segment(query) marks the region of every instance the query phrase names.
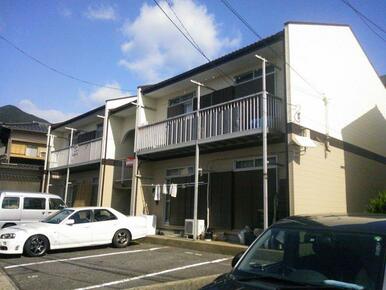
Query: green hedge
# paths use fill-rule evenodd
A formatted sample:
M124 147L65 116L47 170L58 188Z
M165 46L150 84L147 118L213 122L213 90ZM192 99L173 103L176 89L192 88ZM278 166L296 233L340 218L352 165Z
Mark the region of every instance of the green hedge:
M371 213L382 214L386 214L386 190L385 190L378 192L378 196L372 199L370 199L367 209L368 212Z

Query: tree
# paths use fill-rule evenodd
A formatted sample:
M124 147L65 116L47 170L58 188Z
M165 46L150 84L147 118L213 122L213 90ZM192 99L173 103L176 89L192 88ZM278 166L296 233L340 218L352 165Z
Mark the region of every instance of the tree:
M367 211L370 213L382 214L386 214L386 189L384 190L379 192L377 196L377 197L374 198L369 200L369 205L368 203Z

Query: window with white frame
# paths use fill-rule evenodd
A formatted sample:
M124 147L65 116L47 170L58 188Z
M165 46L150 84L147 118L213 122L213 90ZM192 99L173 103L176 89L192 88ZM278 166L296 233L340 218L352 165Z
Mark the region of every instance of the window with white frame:
M248 158L238 159L234 161L234 171L252 170L261 169L263 168L263 158L261 157L252 157ZM268 156L268 168L275 168L277 165L277 156Z
M166 172L166 177L169 178L174 177L189 176L194 174L194 170L193 166L187 166L189 167L171 168L167 169Z
M183 114L188 113L193 111L193 100L195 96L195 92L192 92L169 100L168 105L169 108L177 107L178 105L178 113L176 112L178 114Z
M257 79L258 79L262 77L262 69L257 69L259 70L253 70L237 75L234 77L234 81L236 85L240 84ZM266 77L275 73L275 69L274 66L270 66L266 67Z

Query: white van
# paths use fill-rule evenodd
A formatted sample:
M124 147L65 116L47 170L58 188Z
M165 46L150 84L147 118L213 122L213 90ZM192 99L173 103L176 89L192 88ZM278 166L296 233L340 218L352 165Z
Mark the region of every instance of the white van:
M4 228L22 223L39 221L45 218L49 215L66 206L60 196L51 194L43 193L21 192L16 192L2 191L0 194L0 228Z

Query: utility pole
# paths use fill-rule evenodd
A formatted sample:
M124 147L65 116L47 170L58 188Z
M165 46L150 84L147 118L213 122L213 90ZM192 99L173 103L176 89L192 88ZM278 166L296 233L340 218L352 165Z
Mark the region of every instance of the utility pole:
M262 106L263 106L262 110L263 116L262 115L263 123L263 179L263 203L264 225L264 230L268 228L268 223L269 225L268 218L268 169L267 146L267 102L266 79L266 64L267 60L259 55L254 55L262 61L262 87L263 99Z
M199 186L198 188L199 178L199 159L200 155L199 148L199 140L201 132L201 128L200 111L199 113L200 107L200 96L201 86L205 86L203 84L193 80L191 80L191 82L197 85L197 104L196 113L197 127L196 131L197 137L196 135L195 150L195 172L194 195L194 208L193 235L193 239L196 240L198 235L198 229L197 225L198 221L198 194Z
M71 152L73 140L73 134L76 129L67 127L65 127L66 130L70 130L70 140L68 153L67 164L66 182L65 187L65 193L64 200L66 204L67 202L68 191L69 177L70 171L69 167L70 163Z

